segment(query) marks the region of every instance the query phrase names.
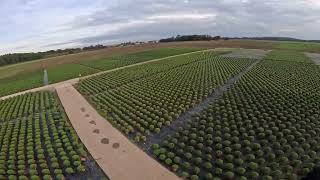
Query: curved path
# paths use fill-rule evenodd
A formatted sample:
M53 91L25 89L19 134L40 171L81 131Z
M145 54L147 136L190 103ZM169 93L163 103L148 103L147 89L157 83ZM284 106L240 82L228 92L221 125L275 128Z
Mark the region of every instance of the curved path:
M1 97L0 96L0 100L8 99L9 98L27 93L31 92L35 92L45 90L54 90L54 88L65 84L74 84L78 83L80 79L84 79L95 76L110 72L131 67L149 63L175 57L202 52L215 50L213 49L206 49L208 50L193 51L193 52L175 55L162 58L155 59L142 62L129 65L113 69L99 72L97 73L81 77L82 78L76 78L64 81L46 86L44 86L36 88L23 91L13 94Z
M132 143L97 112L75 88L70 84L65 84L55 87L65 111L78 135L81 140L98 164L111 180L178 180L179 178L156 161Z

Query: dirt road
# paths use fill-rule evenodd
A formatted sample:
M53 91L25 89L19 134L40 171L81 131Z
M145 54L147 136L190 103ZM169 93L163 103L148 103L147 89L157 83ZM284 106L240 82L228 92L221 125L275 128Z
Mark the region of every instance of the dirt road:
M177 180L179 178L161 165L132 143L106 120L101 116L98 113L75 88L70 84L64 84L55 87L62 104L71 122L79 137L90 153L102 169L108 176L112 180Z

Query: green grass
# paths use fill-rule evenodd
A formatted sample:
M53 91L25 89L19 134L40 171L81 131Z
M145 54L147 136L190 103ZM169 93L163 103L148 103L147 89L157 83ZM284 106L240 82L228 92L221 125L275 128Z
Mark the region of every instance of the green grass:
M83 76L96 73L100 71L99 70L88 67L78 64L67 64L65 65L61 65L47 69L48 73L49 83L54 83L62 81L79 77L80 75Z
M298 51L315 52L319 52L320 47L320 43L316 43L302 42L280 42L280 44L276 46L277 49L290 50L294 51Z
M81 63L84 65L94 68L103 70L107 70L132 64L146 61L154 59L162 58L166 57L180 54L187 53L200 50L201 49L193 48L188 48L184 49L180 48L163 48L161 49L157 49L140 52L126 55L116 56L109 58L93 60L94 61L88 61Z
M279 61L300 62L298 63L312 63L312 62L306 55L301 52L296 51L280 50L274 50L270 52L269 52L265 58L266 60Z
M2 96L7 95L12 93L21 91L29 89L43 85L43 72L41 71L36 71L38 72L29 73L25 75L23 74L10 78L0 79L0 96Z

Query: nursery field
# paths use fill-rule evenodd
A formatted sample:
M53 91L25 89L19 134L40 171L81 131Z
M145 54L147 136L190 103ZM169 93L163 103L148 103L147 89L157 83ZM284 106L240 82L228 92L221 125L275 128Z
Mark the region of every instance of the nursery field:
M153 153L156 158L173 171L177 172L181 177L191 179L299 179L307 175L320 161L319 150L320 134L320 70L318 66L308 63L299 63L300 57L296 61L294 53L287 61L275 61L263 60L250 71L232 88L225 92L222 98L209 104L207 108L202 112L189 119L187 124L181 126L177 132L159 144L153 144Z
M264 56L259 54L260 60L249 59L225 56L220 56L222 52L212 52L199 53L171 58L93 77L84 80L77 84L77 88L96 108L105 118L121 131L162 164L182 178L195 180L204 179L299 179L309 174L320 162L320 120L320 69L304 53L279 50L275 50ZM230 87L222 90L224 94L209 102L201 113L194 113L192 117L179 124L174 122L186 113L194 111L198 105L209 97L221 86L237 75L254 62L258 63ZM152 142L155 134L163 134L150 148L144 144ZM164 132L169 128L174 134Z
M222 84L228 79L238 73L252 62L252 60L217 57L218 52L202 52L189 55L181 56L127 69L120 72L112 72L86 79L78 85L78 90L89 97L88 98L106 118L123 132L130 136L134 136L134 141L145 141L147 137L150 133L159 133L162 128L169 125L184 112L198 104L213 92L216 87Z
M92 178L97 179L105 179L105 176L96 165L78 138L77 135L70 124L55 94L51 92L39 92L37 93L27 94L8 99L0 102L0 179L7 180L14 180L18 179L25 180L32 179L30 180L73 179L75 180Z
M308 175L316 167L320 167L320 79L319 54L294 50L296 46L303 48L304 44L291 44L283 41L283 46L277 46L276 50L242 49L220 49L197 52L200 48L163 48L78 61L72 63L51 65L47 67L50 84L86 75L95 74L89 77L81 78L74 88L68 83L52 86L70 93L71 88L85 103L85 98L95 108L89 107L98 115L94 109L101 115L100 122L110 121L109 126L125 139L127 138L149 155L148 158L159 163L183 179L198 180L237 179L241 180L252 179L300 179ZM78 118L70 117L71 123L63 110L69 110L73 107L62 106L55 92L44 91L26 94L0 101L0 180L5 179L57 180L61 179L82 180L88 179L97 180L107 179L78 137L79 130L75 131L71 124L76 125ZM0 70L0 96L43 85L43 73L40 69L23 72L20 68ZM95 123L95 117L85 113L89 123ZM94 129L91 135L96 137L102 130ZM72 103L84 104L67 95ZM96 158L97 162L101 162L101 158ZM129 65L145 62L134 66ZM112 163L114 169L117 163ZM123 154L127 153L125 148Z

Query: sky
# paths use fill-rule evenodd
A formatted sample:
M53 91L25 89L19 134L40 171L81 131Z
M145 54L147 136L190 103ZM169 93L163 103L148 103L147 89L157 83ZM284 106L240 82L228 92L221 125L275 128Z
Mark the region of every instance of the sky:
M282 36L306 39L320 39L320 0L0 0L0 10L0 54L19 52L33 52L74 47L81 47L96 44L113 44L128 41L137 41L156 40L161 38L187 34L205 34L232 37Z

